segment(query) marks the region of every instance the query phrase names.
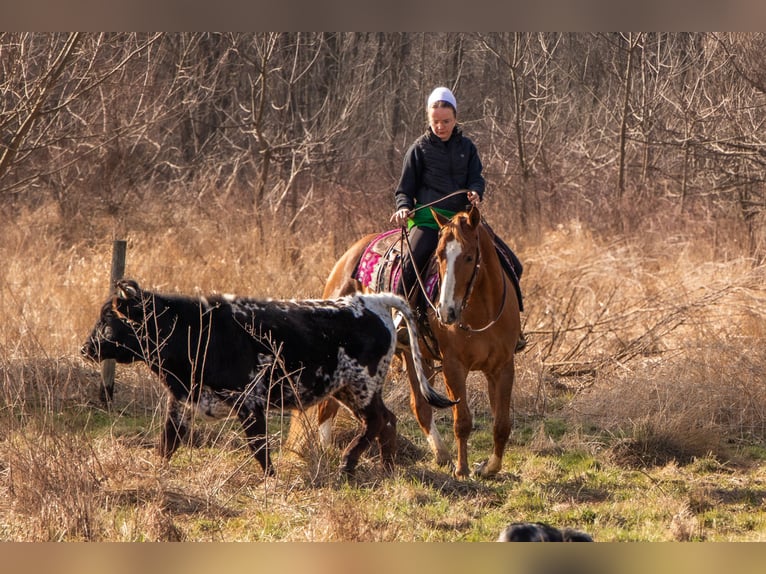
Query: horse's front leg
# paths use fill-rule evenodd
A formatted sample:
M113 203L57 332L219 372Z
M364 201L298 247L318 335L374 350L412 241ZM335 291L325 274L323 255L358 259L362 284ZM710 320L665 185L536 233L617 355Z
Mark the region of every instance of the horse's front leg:
M513 360L502 368L495 372L485 372L488 384L488 392L493 419L493 452L489 459L483 463L476 471L479 476L486 477L492 477L498 474L502 467L502 459L511 431L511 400L515 374L515 369Z
M339 402L333 398L328 398L317 404L317 421L321 446L326 449L332 446L333 442L332 432L333 422L339 410Z
M451 456L435 424L432 407L427 403L421 392L411 353L403 352L406 369L411 388L410 399L410 406L422 431L426 437L438 465L445 466L451 463ZM431 361L423 359L422 363L426 377L431 381L434 374L433 365Z
M299 408L294 410L290 421L288 437L284 444L293 450L300 451L308 444L314 445L316 441L316 433L318 432L320 446L324 449L330 448L333 444L333 422L339 409L339 402L331 397L305 409Z
M468 372L460 363L446 360L443 363L443 374L447 391L450 399L459 401L453 407L453 428L457 446L457 463L454 474L460 478L467 478L470 474L468 464L468 440L472 427L472 414L468 406L466 398L466 380Z

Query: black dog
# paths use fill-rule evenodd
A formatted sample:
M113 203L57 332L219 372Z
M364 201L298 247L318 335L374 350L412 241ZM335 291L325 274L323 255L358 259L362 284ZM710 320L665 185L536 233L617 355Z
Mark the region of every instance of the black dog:
M586 533L575 530L569 528L559 529L544 523L536 522L532 523L528 522L518 522L510 525L501 532L497 540L499 542L593 542L592 537Z

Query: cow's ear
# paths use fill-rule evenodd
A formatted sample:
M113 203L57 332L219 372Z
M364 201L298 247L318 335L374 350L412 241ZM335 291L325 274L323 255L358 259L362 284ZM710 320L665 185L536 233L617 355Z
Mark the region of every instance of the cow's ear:
M111 302L111 312L120 319L127 319L127 317L119 308L119 300L118 296L113 296Z
M132 299L137 298L140 292L140 287L136 281L127 279L120 279L115 286L115 294L121 299Z

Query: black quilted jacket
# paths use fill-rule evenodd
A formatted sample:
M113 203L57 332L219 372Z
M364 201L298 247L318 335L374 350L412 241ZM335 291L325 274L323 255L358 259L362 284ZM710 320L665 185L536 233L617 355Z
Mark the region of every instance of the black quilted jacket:
M406 208L412 209L417 201L419 205L430 203L460 189L472 190L483 196L485 183L482 173L482 165L475 145L469 138L463 135L459 127L455 127L448 142L443 142L429 129L411 145L404 157L401 177L395 193L396 209ZM433 205L436 207L455 212L466 208L468 204L465 194L460 194Z

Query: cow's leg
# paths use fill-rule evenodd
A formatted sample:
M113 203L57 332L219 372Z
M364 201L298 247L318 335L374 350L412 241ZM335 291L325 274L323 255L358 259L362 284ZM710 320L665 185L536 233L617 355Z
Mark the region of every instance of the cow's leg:
M397 420L395 414L385 407L381 399L381 404L383 411L384 418L383 425L378 436L378 440L383 467L387 471L392 471L394 467L394 460L396 452L397 430L396 431Z
M372 445L374 440L380 438L386 424L392 422L385 413L387 410L383 403L380 391L378 391L367 406L360 408L357 402L346 397L336 396L346 404L361 424L361 430L354 438L344 452L342 459L342 471L352 476L356 467L361 454L367 450ZM391 430L387 430L385 435L386 449L386 455L390 460L384 462L393 465L393 455L390 451L391 440L390 435ZM395 425L393 431L395 435Z
M249 405L239 405L237 413L246 435L248 439L248 443L255 457L258 461L267 475L273 475L274 473L270 458L266 433L266 420L264 410L259 406L253 404Z
M444 360L443 365L443 373L448 394L453 401L459 401L453 407L453 429L457 445L457 465L454 472L455 476L462 478L469 477L468 458L468 440L472 427L472 415L466 399L466 384L467 370L457 361Z
M496 372L485 372L488 384L488 392L493 418L493 452L488 461L484 462L476 471L478 475L486 477L495 476L501 469L503 456L511 430L511 419L510 415L512 391L514 383L515 370L513 360Z
M332 447L332 427L334 419L339 409L339 402L333 398L329 398L320 402L317 406L317 421L319 432L320 443L322 447L327 448Z
M422 431L425 435L438 465L445 466L451 462L450 454L435 424L432 407L427 403L421 392L412 356L408 351L403 353L406 369L411 388L410 399L410 406ZM423 364L424 371L429 381L433 379L434 373L432 362L424 359Z
M167 403L165 423L158 447L158 452L164 459L168 460L178 448L188 433L190 414L188 409L172 395L170 395Z

